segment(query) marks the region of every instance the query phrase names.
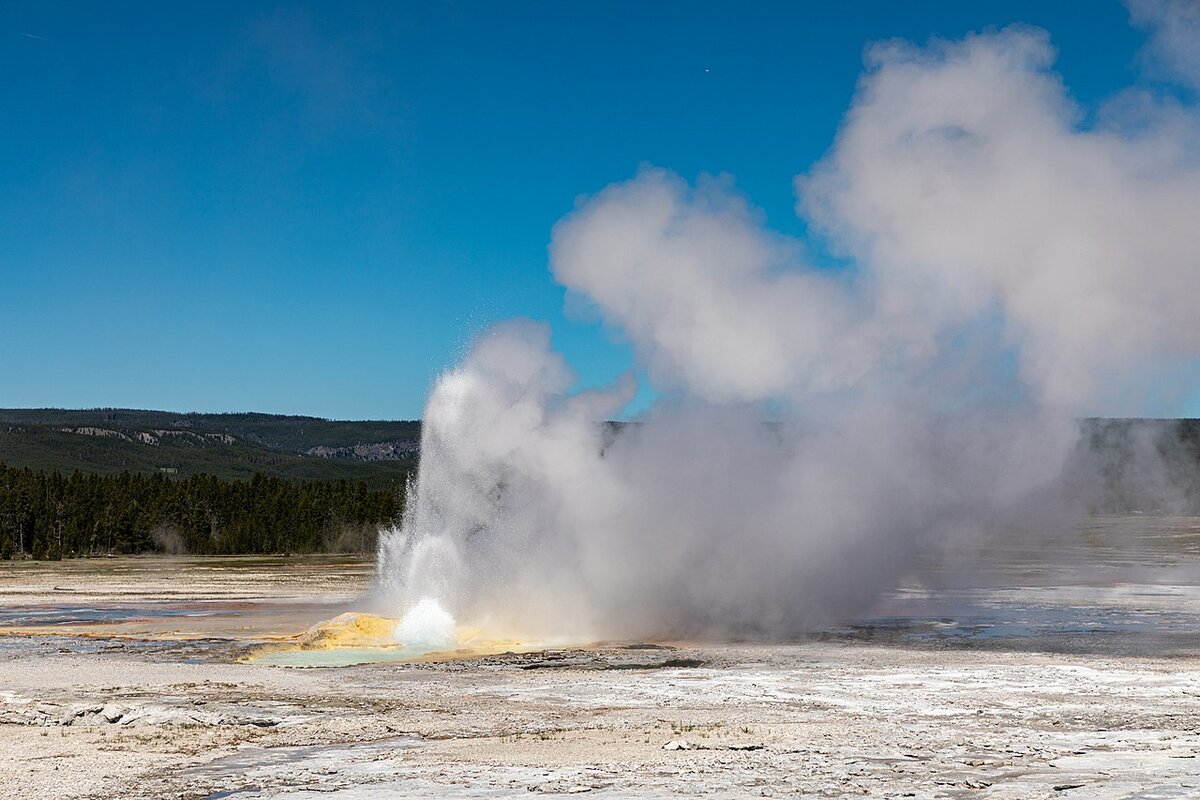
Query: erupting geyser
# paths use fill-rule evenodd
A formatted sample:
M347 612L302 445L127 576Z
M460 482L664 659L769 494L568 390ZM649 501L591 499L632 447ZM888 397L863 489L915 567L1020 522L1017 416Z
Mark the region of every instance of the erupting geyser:
M488 629L573 639L705 633L787 633L860 608L903 577L915 554L1019 530L1042 530L1046 517L1077 512L1061 476L1076 451L1080 416L1172 411L1171 400L1188 399L1200 347L1200 262L1195 220L1200 219L1200 126L1194 106L1142 92L1119 97L1089 124L1051 68L1055 56L1043 31L1019 27L920 48L893 42L872 47L854 104L829 154L796 182L799 212L842 266L813 266L801 243L771 231L725 178L702 178L694 187L671 173L649 168L585 201L555 228L550 249L553 275L628 340L660 399L638 424L610 425L635 394L632 375L603 390L582 391L540 324L511 322L482 334L463 363L439 377L426 409L420 469L402 527L382 538L379 570L388 606L447 635L451 618Z

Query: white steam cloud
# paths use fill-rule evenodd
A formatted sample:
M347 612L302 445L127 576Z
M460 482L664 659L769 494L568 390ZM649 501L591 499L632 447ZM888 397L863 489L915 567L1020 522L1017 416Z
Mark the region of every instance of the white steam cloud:
M1136 24L1149 29L1152 37L1146 53L1151 66L1159 73L1177 78L1195 89L1200 89L1200 3L1195 0L1128 0L1132 21Z
M553 275L625 335L665 398L638 425L608 426L636 390L630 378L607 390L573 394L574 378L539 324L517 322L490 330L461 365L441 376L428 402L420 472L402 529L384 537L380 567L394 602L406 608L433 596L462 620L530 632L586 637L799 630L860 608L900 579L921 551L1021 527L1035 528L1064 507L1061 477L1078 439L1078 416L1152 402L1163 408L1187 389L1200 348L1200 119L1192 105L1130 89L1088 122L1051 68L1055 54L1042 31L1017 27L921 48L895 41L872 47L857 95L829 154L796 183L800 212L849 263L837 269L810 265L800 244L770 230L727 180L704 178L693 187L669 172L651 168L592 197L555 227L551 249ZM1182 75L1196 53L1178 32L1196 24L1194 4L1137 2L1134 19L1153 28L1153 53Z

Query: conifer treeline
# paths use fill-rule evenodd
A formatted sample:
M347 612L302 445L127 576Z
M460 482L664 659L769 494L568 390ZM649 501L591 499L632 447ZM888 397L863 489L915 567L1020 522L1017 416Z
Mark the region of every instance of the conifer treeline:
M286 480L258 474L248 481L225 481L206 475L174 480L162 474L123 473L107 476L76 472L69 476L0 466L0 558L25 557L41 558L155 552L183 552L195 554L250 554L372 551L379 528L398 522L403 502L402 490L369 489L364 482Z

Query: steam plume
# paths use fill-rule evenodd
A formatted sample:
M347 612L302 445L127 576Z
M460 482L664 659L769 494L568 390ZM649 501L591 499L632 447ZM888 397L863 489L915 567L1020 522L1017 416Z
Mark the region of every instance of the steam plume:
M1061 476L1079 438L1078 417L1100 410L1167 409L1186 393L1200 340L1197 222L1200 218L1200 127L1193 107L1132 89L1112 100L1089 125L1051 67L1055 56L1044 31L1015 27L920 48L896 41L872 47L852 106L829 154L797 182L798 210L850 264L837 270L809 265L801 244L764 228L759 215L725 178L703 178L695 185L651 167L581 203L552 233L553 276L627 337L664 399L641 422L617 430L604 424L632 399L632 378L600 391L573 392L574 378L539 324L515 321L487 332L462 364L441 376L428 402L419 480L402 529L384 538L380 562L395 603L405 607L435 596L461 620L583 637L797 630L862 607L901 578L921 551L1021 527L1034 529L1066 509ZM1194 8L1176 3L1137 3L1134 8L1167 53Z

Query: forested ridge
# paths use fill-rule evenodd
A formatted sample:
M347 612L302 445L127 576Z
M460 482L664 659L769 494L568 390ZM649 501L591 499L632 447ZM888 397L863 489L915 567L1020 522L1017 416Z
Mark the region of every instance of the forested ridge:
M52 409L0 409L0 423L23 426L41 426L62 429L86 427L114 430L167 431L225 434L248 444L289 452L301 453L315 446L323 445L335 447L394 439L420 439L420 422L415 420L401 421L384 420L342 421L315 417L256 413L191 413L115 408L78 409Z
M307 417L260 414L205 414L119 409L64 410L60 409L0 409L0 464L68 475L76 471L116 476L122 472L150 473L161 472L177 479L209 474L225 480L250 480L257 472L289 480L331 480L366 481L369 487L382 489L402 486L415 468L419 451L420 427L419 421L338 421Z
M403 487L371 488L363 481L298 481L257 474L247 481L223 480L207 474L175 479L166 475L126 472L110 475L37 471L0 465L0 558L51 558L156 552L185 552L195 554L246 554L372 551L379 529L398 522L403 505Z

